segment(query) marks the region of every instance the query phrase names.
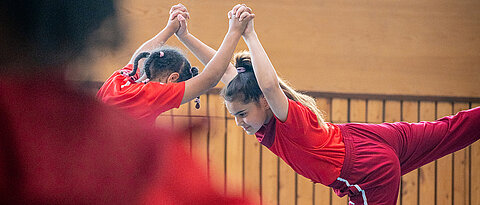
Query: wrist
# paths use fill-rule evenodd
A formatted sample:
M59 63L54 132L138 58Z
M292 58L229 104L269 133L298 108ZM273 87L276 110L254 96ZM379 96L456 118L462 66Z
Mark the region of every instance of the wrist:
M252 32L246 33L245 32L242 36L245 40L249 40L255 38L256 38L256 34L253 30Z
M242 36L242 33L238 31L234 30L228 30L227 35L231 36L240 37Z
M191 34L187 32L184 33L179 35L178 33L175 33L175 35L179 40L183 42L185 40L190 36L191 36Z
M174 30L167 27L163 29L159 34L162 34L168 38L170 38L173 34L174 36L175 31L172 31Z
M171 36L175 34L175 31L176 33L179 27L177 26L175 26L170 23L161 31L164 32L168 35Z

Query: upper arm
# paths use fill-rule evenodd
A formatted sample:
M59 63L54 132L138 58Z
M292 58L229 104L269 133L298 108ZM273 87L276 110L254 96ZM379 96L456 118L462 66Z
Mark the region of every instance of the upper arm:
M209 81L206 73L203 72L198 75L190 79L185 81L185 90L183 98L181 103L183 104L188 102L192 100L198 96L204 93L209 89L216 85L212 85L206 82L208 82Z
M138 49L132 56L128 64L134 64L135 59L138 54L139 54ZM140 60L139 61L139 65L141 60L142 61L144 59Z
M222 83L225 83L223 84L228 85L231 80L237 75L237 71L235 67L230 63L229 64L225 73L222 77L221 79Z
M140 53L149 51L151 51L143 46L139 48L138 48L132 56L129 62L129 64L134 64L134 62L136 58ZM138 65L142 65L145 60L147 59L145 58L143 58L138 61Z
M157 34L152 38L143 43L135 52L132 56L129 62L131 64L133 64L135 59L137 55L143 52L151 51L152 50L160 47L164 45L165 43L173 33L171 33L167 32L165 29L163 30ZM143 59L139 61L139 65L140 63L140 62L144 60L145 59Z
M197 38L191 34L190 33L179 40L201 61L203 65L207 65L212 59L216 53L217 51L209 46L205 44ZM222 83L226 85L236 76L237 72L236 73L236 69L230 62L224 74L221 79Z
M184 96L182 100L182 104L190 101L191 100L204 93L213 87L218 83L218 79L215 81L210 80L216 77L212 76L210 72L204 72L206 71L202 72L198 75L190 79L185 81L185 91ZM224 84L228 85L229 82L235 77L237 73L235 68L234 68L232 64L229 64L227 69L223 76L222 75L221 80ZM214 84L208 83L210 82L214 82ZM204 68L207 69L209 68Z
M158 115L165 111L169 110L173 108L177 108L180 106L185 90L183 82L177 83L171 83L163 84L155 82L150 82L143 86L140 84L136 84L132 86L139 86L133 90L132 94L142 100L137 100L136 105L146 108L154 115Z
M266 89L262 89L262 91L267 102L269 106L273 113L280 121L285 122L287 118L288 114L288 99L279 85L276 87L274 87Z

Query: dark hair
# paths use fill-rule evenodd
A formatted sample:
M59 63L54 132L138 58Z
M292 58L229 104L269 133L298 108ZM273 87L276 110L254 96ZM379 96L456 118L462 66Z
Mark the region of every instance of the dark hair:
M178 82L186 81L197 75L199 71L197 67L191 67L191 66L188 60L182 52L176 48L164 46L151 52L143 52L137 55L134 62L134 66L132 71L128 76L133 76L137 73L138 67L138 62L140 59L147 58L144 64L143 71L148 79L154 79L160 77L164 75L169 75L174 72L179 73L179 77ZM199 97L194 101L197 103L195 107L199 110Z
M258 84L251 61L250 52L245 51L235 54L235 66L237 69L238 74L221 90L220 94L225 100L230 102L235 101L240 101L246 104L253 102L258 103L263 94ZM299 102L310 109L317 117L319 125L327 129L328 129L325 123L322 112L317 108L315 100L309 96L298 92L283 80L278 77L279 86L287 97L292 100Z
M244 68L229 82L227 86L222 89L220 95L226 100L231 102L234 101L240 101L246 104L252 102L259 102L260 97L264 95L263 94L259 86L256 78L254 72L249 53L245 52L235 54L235 68Z
M138 61L144 58L147 58L144 63L143 70L149 79L153 79L176 72L180 74L178 82L181 82L190 79L192 76L191 66L189 62L182 52L175 48L169 47L161 47L161 48L154 50L150 52L143 52L137 55L134 62L134 67L132 71L129 75L132 76L137 73L138 65Z
M41 1L43 0L2 0L0 4L0 8L2 12L0 16L0 27L2 28L0 32L0 64L28 63L34 65L54 65L63 64L81 55L86 47L101 46L105 46L109 48L115 48L121 40L122 36L115 17L115 6L113 0L77 0L73 1L57 0ZM105 25L100 32L95 32L101 25ZM23 69L29 69L26 65ZM109 18L109 21L103 21Z

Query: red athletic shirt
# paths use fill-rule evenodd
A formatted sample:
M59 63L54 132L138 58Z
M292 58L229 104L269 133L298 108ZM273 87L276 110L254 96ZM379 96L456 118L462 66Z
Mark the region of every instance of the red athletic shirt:
M145 122L150 125L154 124L155 120L160 114L173 108L177 108L180 106L185 90L185 82L175 83L169 83L165 84L160 82L136 83L128 77L122 76L121 71L129 73L133 70L133 64L129 64L122 69L113 73L106 81L97 93L97 98L108 105L112 105L125 111L134 118ZM138 73L132 78L134 79L138 79Z
M268 124L263 126L256 134L257 139L274 153L285 161L293 170L317 183L328 185L334 182L340 175L345 155L345 145L339 129L335 124L327 123L329 130L327 133L324 128L318 126L318 121L316 116L310 109L298 102L289 100L288 111L288 115L286 121L282 122L277 118L273 116Z

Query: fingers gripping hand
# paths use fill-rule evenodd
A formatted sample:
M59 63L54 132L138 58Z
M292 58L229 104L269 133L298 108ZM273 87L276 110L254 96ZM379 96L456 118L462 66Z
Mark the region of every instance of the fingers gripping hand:
M248 7L244 4L240 5L242 6L237 7L236 12L235 10L235 15L240 21L244 20L245 17L250 16L248 15L252 13L252 12L251 8Z
M172 20L180 14L185 18L188 19L190 18L189 13L187 9L184 5L180 4L178 4L173 6L172 6L169 13L170 15L170 19L168 20Z
M177 17L179 21L180 25L179 28L175 34L177 37L181 38L188 34L187 23L186 18L182 15L178 15Z
M171 32L175 33L178 37L183 36L187 34L188 33L186 20L190 18L188 11L185 6L184 7L181 3L176 5L172 6L169 12L170 16L169 15L169 20L167 26Z
M230 29L236 31L240 31L238 32L244 33L245 29L246 28L248 24L252 24L254 23L250 23L254 17L255 16L252 12L251 8L250 8L243 4L239 4L235 6L234 6L232 10L228 12L228 16L230 20ZM252 30L253 28L249 29Z
M176 10L180 10L184 12L188 12L185 6L180 3L179 4L172 6L169 12L169 14L173 14L171 13Z

